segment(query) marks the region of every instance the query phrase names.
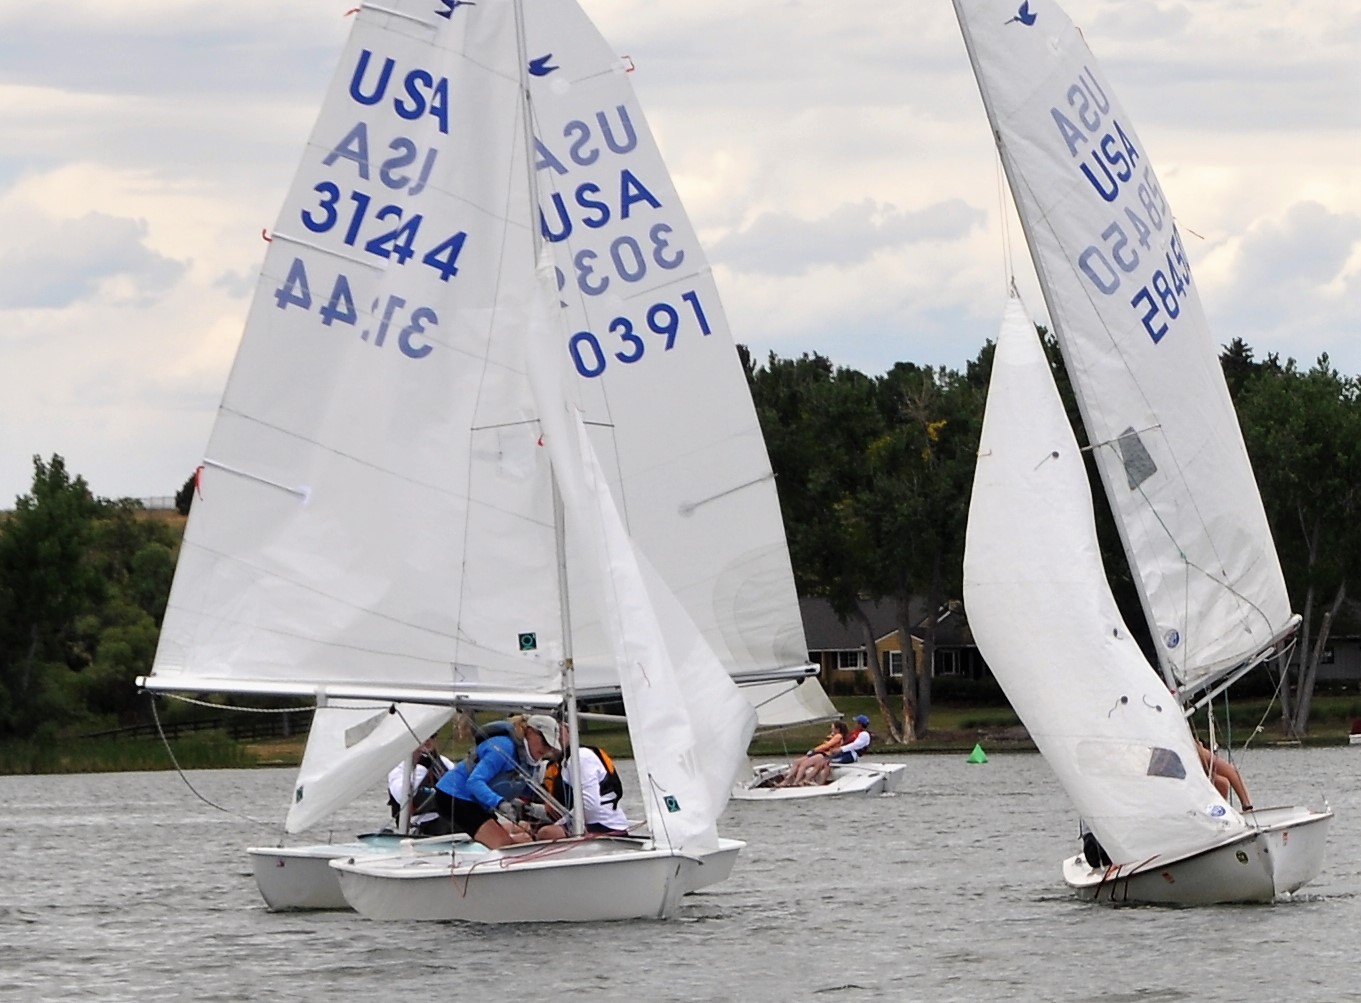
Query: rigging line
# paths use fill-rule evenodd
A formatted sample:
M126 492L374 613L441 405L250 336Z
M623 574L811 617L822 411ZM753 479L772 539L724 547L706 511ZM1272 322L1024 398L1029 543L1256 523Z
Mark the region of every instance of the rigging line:
M203 803L218 810L260 826L273 828L272 823L267 823L213 802L198 791L189 780L174 754L173 750L163 729L159 716L154 695L149 694L152 713L158 734L175 769L187 788Z
M297 707L265 708L218 703L196 699L176 693L165 691L161 695L184 703L216 710L225 710L237 712L268 714L285 714L303 710L316 710L316 703ZM357 706L349 709L361 709Z
M1009 191L999 148L994 162L997 193L998 216L1001 235L1002 264L1004 277L1004 284L1012 295L1016 295L1016 286L1013 254L1011 246L1010 221L1008 212L1007 193Z

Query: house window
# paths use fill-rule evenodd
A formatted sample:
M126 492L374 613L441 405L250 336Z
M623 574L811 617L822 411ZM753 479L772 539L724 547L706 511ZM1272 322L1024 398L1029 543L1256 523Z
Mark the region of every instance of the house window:
M863 670L866 666L863 650L842 650L838 652L837 669L845 671Z
M888 667L888 672L890 677L901 677L903 673L903 653L900 651L887 651Z
M940 676L956 676L960 674L958 651L953 649L937 650L935 654L935 675Z

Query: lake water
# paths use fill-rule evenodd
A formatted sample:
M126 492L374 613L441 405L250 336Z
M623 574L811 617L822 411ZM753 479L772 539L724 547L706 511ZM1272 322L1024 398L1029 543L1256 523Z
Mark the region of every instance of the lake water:
M293 770L201 771L186 775L202 795L234 815L200 802L176 773L0 778L0 832L9 850L0 866L0 1000L180 1000L477 1000L534 999L681 1001L1026 1001L1333 1000L1358 998L1355 943L1361 931L1361 810L1355 780L1361 749L1253 750L1239 759L1257 806L1328 798L1337 812L1323 875L1288 903L1199 909L1111 908L1078 903L1063 888L1057 862L1076 847L1076 818L1041 758L1032 754L995 754L987 765L968 765L963 755L910 756L907 791L879 798L729 805L721 832L749 841L730 880L688 898L677 921L504 929L458 925L375 923L348 913L272 914L263 909L243 849L277 843ZM384 820L381 794L337 820L337 841Z

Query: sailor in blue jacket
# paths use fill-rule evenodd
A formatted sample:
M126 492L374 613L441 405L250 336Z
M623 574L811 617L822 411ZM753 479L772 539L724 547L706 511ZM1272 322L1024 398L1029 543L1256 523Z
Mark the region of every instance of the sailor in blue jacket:
M450 817L454 831L464 832L490 849L532 839L528 832L516 825L518 814L512 799L514 790L523 784L522 772L538 761L556 758L561 752L558 722L546 715L511 718L511 734L495 734L479 743L470 757L460 762L443 776L436 786L438 810Z

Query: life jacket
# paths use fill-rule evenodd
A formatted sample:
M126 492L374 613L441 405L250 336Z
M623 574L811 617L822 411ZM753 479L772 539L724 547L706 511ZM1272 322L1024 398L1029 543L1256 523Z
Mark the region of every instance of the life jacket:
M623 784L612 758L607 752L597 746L581 745L581 749L589 749L598 756L606 772L605 776L600 782L599 787L601 803L616 809L623 796ZM558 798L566 808L570 808L572 804L571 786L563 781L559 772L556 781L562 792Z
M846 736L842 743L840 751L847 751L846 748L849 745L862 734L869 735L869 740L864 747L854 751L852 754L857 761L860 757L863 757L868 750L874 738L867 728L857 726L855 730ZM837 753L832 754L834 757Z
M518 753L520 743L516 736L513 722L506 718L488 723L484 726L475 726L475 741L464 758L465 776L470 776L479 759L478 749L483 742L498 736L508 737L515 741ZM488 785L501 796L503 800L513 800L523 796L529 787L517 771L510 771L499 776Z

